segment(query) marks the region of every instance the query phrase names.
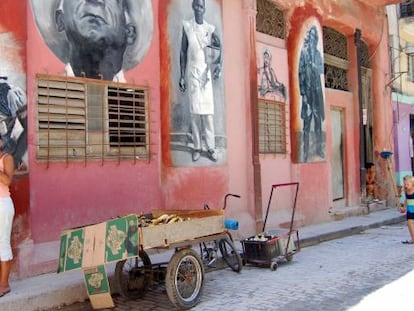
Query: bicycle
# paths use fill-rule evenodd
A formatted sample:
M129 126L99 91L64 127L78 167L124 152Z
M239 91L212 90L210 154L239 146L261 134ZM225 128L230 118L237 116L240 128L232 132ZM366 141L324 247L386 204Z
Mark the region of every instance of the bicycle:
M233 239L229 229L235 229L235 227L227 227L226 233L227 237L212 241L208 242L202 242L199 244L200 250L200 256L206 268L216 268L217 261L218 257L217 255L219 251L223 259L226 264L235 272L240 272L243 266L241 257L239 253L235 247ZM240 195L229 193L225 195L224 201L224 205L223 210L225 210L227 205L227 200L229 196L240 198ZM210 210L208 203L204 205L204 210Z

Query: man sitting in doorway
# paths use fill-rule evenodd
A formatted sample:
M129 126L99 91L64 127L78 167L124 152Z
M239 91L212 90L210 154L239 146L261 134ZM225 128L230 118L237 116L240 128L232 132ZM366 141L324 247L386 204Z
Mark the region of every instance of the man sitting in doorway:
M378 187L376 181L376 168L374 163L370 162L369 162L367 163L366 164L366 195L367 199L377 201L378 199Z

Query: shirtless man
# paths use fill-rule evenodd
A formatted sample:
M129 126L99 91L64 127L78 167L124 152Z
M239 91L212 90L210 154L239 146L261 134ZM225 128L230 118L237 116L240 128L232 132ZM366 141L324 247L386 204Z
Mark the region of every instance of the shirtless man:
M378 200L378 187L376 181L376 168L374 164L370 162L369 161L366 165L366 197L368 198L371 196L374 200Z

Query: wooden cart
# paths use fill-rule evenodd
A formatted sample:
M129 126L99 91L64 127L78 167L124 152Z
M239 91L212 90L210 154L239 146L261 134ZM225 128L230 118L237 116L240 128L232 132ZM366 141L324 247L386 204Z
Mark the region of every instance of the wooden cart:
M94 225L66 230L62 233L58 273L78 268L84 270L85 282L92 307L96 309L114 307L104 264L111 262L116 262L115 275L115 282L121 294L130 298L138 298L142 296L150 285L161 280L165 283L167 294L171 302L180 309L189 309L196 305L201 297L204 284L205 265L202 257L193 247L208 242L214 242L219 248L223 259L236 271L240 271L242 263L239 253L235 249L231 237L224 226L224 210L193 210L189 211L152 211L153 218L158 218L160 214L176 215L186 220L184 221L141 227L139 221L139 216L133 214ZM173 250L173 254L165 265L153 265L148 254L149 250Z

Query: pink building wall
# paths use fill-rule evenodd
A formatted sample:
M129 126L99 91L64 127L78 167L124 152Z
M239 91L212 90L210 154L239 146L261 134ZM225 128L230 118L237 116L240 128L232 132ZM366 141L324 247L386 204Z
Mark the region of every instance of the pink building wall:
M413 107L412 103L406 102L401 98L397 98L397 100L393 101L394 113L394 118L396 126L394 131L395 153L393 156L395 163L396 182L402 185L402 178L407 175L412 175L412 164L410 154L410 118L413 113Z
M387 29L384 25L385 15L358 1L350 1L344 4L333 1L313 1L297 7L288 0L275 1L284 12L287 32L285 42L277 40L277 75L287 87L287 131L288 153L284 155L259 155L262 205L255 207L254 172L252 154L251 96L257 89L251 90L250 71L252 63L257 64L256 49L263 41L262 35L251 31L255 28L255 1L245 0L216 1L221 9L223 29L225 104L225 121L227 140L227 161L220 165L197 167L176 167L172 165L170 153L169 122L169 98L173 87L168 77L172 62L167 40L168 1L152 0L153 18L153 37L148 52L138 66L126 72L126 79L138 85L150 86L151 145L152 157L150 161L97 161L61 163L43 163L36 160L36 73L62 75L63 64L45 44L36 26L29 0L27 4L27 56L22 58L27 65L27 93L29 125L28 145L30 174L30 189L28 179L17 189L21 192L22 186L28 198L21 197L22 214L27 216L19 228L28 228L25 235L31 240L20 247L19 257L31 257L34 265L49 261L52 270L58 255L57 242L62 229L103 221L124 214L147 212L153 209L202 209L204 202L213 208L222 208L225 194L229 192L241 195L240 199L230 199L226 212L227 217L240 220L240 229L234 236L243 238L256 232L258 209L264 217L272 184L298 181L300 185L297 207L297 225L303 225L333 220L328 212L333 205L331 177L334 173L330 161L331 126L330 109L342 109L344 117L345 202L347 206L360 205L359 170L359 126L356 59L353 35L356 28L360 28L372 56L374 116L376 124L374 142L376 152L388 147L392 112L384 74L388 70ZM326 133L326 161L314 163L297 163L291 159L296 147L291 136L291 127L298 121L292 113L299 103L296 66L302 21L308 18L316 19L320 23L342 32L348 38L350 62L348 77L350 92L325 90ZM291 211L292 193L287 190L276 194L269 216L268 229L286 223ZM6 12L12 8L26 11L26 5L15 1L1 1L0 12ZM25 27L13 22L8 30L18 33L20 41L25 41ZM22 266L20 275L33 272L29 266ZM5 22L0 18L0 31ZM250 49L252 43L255 47L254 51Z
M29 149L31 174L30 205L31 221L33 225L31 230L32 238L36 243L58 240L62 229L99 222L114 217L131 213L147 212L152 209L162 207L159 164L160 154L160 142L159 131L160 125L159 58L158 27L154 27L152 41L148 52L140 64L125 74L126 79L136 84L150 87L150 122L152 130L150 139L151 143L152 156L150 161L109 161L90 161L86 163L42 163L36 160L36 122L29 122ZM29 104L29 119L36 120L35 102L36 98L36 73L62 74L64 65L51 51L45 44L36 26L30 4L28 16L27 65L28 78L27 85ZM153 12L158 12L158 1L153 1ZM158 16L154 13L154 25L158 24Z
M25 42L27 37L25 16L27 3L5 0L0 2L0 76L5 76L8 78L7 82L14 86L18 87L24 92L26 92L26 49ZM30 236L30 218L29 195L29 176L26 166L25 170L20 171L16 169L14 178L10 188L15 210L15 214L13 226L12 245L14 255L18 253L18 246ZM21 259L15 255L15 261L18 265Z

